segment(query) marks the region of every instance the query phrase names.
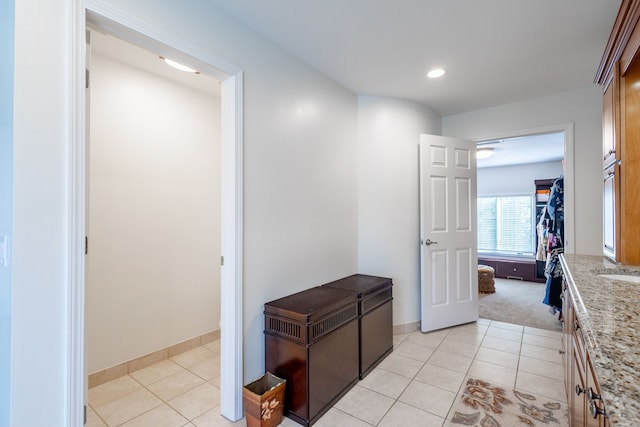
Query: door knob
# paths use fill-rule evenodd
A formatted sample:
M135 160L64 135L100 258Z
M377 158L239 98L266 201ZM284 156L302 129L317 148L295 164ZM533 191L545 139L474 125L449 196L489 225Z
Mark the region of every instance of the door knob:
M436 244L439 242L435 241L431 241L430 239L426 239L424 242L425 245L430 246L432 244Z

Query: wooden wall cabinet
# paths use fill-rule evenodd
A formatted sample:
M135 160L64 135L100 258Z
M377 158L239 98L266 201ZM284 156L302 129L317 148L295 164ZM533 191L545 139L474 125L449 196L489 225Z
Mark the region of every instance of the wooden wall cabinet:
M640 54L640 27L638 23L640 19L640 0L623 0L594 81L603 86L603 169L604 173L603 186L603 252L605 256L622 263L636 265L640 264L640 246L636 244L640 238L640 221L637 214L640 207L640 193L636 190L640 183Z

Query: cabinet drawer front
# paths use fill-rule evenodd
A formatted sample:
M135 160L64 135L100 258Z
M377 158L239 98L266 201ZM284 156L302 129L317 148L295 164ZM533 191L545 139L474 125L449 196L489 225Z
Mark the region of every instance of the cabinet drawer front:
M530 278L535 277L535 264L531 263L509 262L499 262L497 266L497 274L500 276L514 277L525 278Z

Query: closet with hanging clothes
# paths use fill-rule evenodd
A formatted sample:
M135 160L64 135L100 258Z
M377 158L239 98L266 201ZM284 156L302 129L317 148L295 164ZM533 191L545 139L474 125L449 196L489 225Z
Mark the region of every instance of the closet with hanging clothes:
M549 197L545 207L544 217L547 223L547 244L545 269L546 283L546 289L543 303L550 306L550 311L553 315L558 314L560 320L562 320L562 271L559 260L559 255L564 252L564 179L561 177L554 180L550 190Z
M547 256L548 234L549 220L546 214L546 207L554 180L555 179L537 179L534 181L535 185L536 222L535 233L536 231L536 249L535 253L536 265L536 278L542 281L546 281L545 271Z

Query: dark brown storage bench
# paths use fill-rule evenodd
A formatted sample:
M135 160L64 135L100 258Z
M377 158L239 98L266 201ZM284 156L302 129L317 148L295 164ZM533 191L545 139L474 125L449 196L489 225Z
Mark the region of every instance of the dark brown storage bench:
M496 278L516 279L537 282L543 282L547 279L538 277L535 259L510 258L502 257L480 256L478 258L478 264L486 265L494 268Z
M393 337L392 324L393 320L392 309L392 279L388 278L360 274L356 274L324 285L330 287L347 290L355 293L358 298L359 357L359 375L360 379L364 378L369 372L393 350Z
M300 424L308 427L316 421L356 383L359 377L358 316L358 298L354 292L323 286L318 286L265 304L265 369L286 380L284 414Z

